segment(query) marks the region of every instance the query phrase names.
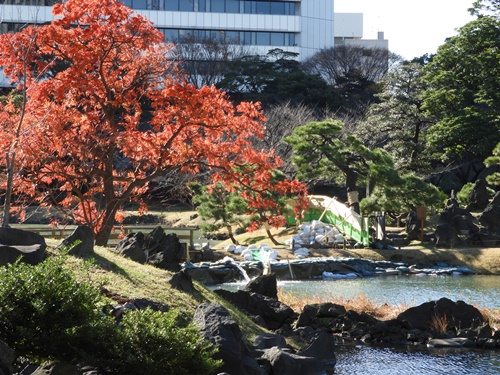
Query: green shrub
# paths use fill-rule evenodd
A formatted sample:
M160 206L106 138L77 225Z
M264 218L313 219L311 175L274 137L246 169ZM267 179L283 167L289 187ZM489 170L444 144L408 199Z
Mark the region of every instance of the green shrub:
M6 267L0 268L0 298L2 302L0 306L0 338L22 355L30 357L46 358L55 357L68 359L77 355L68 344L75 331L86 331L77 328L85 328L101 317L97 306L101 298L99 291L90 284L79 282L72 273L63 267L64 257L52 257L35 266L25 264L19 261Z
M133 374L143 373L152 374L200 375L209 373L216 369L222 363L211 358L215 351L211 344L202 340L196 327L191 324L184 325L175 309L165 313L154 311L148 309L141 311L130 311L125 314L121 323L120 340L121 359L127 364L118 372Z
M470 203L469 202L469 195L472 190L474 187L474 183L470 182L465 184L457 194L457 198L459 201L461 205L465 206Z
M202 340L196 327L186 323L186 319L174 310L167 313L149 311L128 311L118 325L112 317L104 315L100 307L104 304L99 290L89 283L80 281L70 269L64 267L65 256L49 258L35 267L19 262L5 267L0 267L0 338L20 355L34 360L53 359L98 366L118 374L207 374L221 364L211 358L214 350L210 344Z

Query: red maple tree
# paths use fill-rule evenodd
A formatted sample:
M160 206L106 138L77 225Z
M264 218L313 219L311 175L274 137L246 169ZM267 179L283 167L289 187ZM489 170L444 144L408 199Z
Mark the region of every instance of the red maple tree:
M92 227L98 246L106 244L120 211L125 203L140 201L150 182L164 174L176 170L182 173L197 173L201 168L215 170L214 179L235 183L250 183L241 166L253 166L252 184L273 189L269 171L276 167L278 160L267 153L252 148L252 138L263 136L263 116L257 104L245 103L235 106L215 87L197 88L184 82L174 63L168 57L172 47L163 43L163 35L145 18L136 14L117 0L69 0L53 6L54 22L41 26L30 26L17 33L0 35L0 63L5 72L26 94L26 113L30 126L24 130L22 145L23 151L23 171L18 176L22 181L17 185L24 194L30 194L42 204L57 206L80 223ZM12 46L34 39L36 46L22 54Z

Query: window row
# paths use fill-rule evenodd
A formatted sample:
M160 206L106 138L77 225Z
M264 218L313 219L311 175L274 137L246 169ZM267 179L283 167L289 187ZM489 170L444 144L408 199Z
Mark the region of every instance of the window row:
M295 33L271 32L258 32L236 31L224 31L202 30L174 29L158 28L164 34L165 42L180 43L187 43L191 42L198 43L202 43L207 40L218 41L222 43L261 46L296 46L295 37Z
M133 9L144 10L190 11L201 12L234 13L255 14L288 15L296 15L295 3L283 1L259 1L237 0L121 0L124 4Z
M0 0L0 4L11 5L22 5L43 6L52 6L56 3L60 3L61 1L62 0L56 1L58 0Z

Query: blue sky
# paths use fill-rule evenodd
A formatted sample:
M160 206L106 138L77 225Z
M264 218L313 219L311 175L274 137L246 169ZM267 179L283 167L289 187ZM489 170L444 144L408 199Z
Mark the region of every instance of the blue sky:
M363 13L363 39L376 39L378 31L383 31L385 37L389 42L389 49L407 59L420 56L426 53L435 53L438 46L442 44L446 38L457 34L456 29L460 27L474 19L466 10L471 7L473 0L421 0L417 1L407 0L335 0L335 13Z

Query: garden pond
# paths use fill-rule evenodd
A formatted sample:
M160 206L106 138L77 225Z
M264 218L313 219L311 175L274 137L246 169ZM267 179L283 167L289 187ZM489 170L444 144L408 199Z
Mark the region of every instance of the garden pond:
M500 276L472 275L463 276L423 275L401 275L343 279L304 280L298 281L278 281L278 288L297 297L321 297L325 303L329 295L348 299L363 294L378 304L403 305L409 307L445 297L455 301L460 300L480 308L500 309ZM440 348L419 348L404 346L383 347L347 344L339 346L336 351L337 361L334 374L382 374L386 375L423 374L500 374L500 350L474 350L463 348L444 349ZM211 289L224 289L235 291L244 288L245 283L228 283L211 286Z

